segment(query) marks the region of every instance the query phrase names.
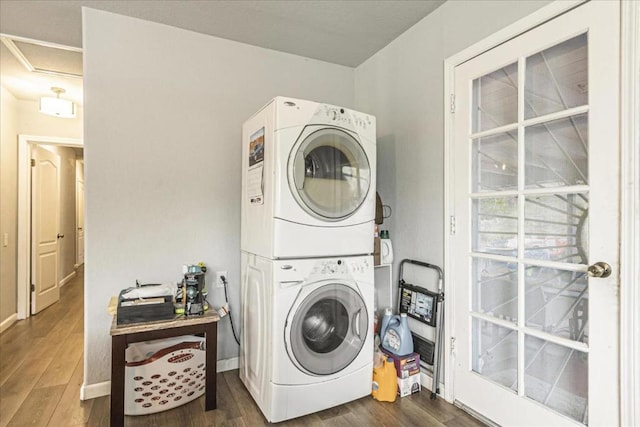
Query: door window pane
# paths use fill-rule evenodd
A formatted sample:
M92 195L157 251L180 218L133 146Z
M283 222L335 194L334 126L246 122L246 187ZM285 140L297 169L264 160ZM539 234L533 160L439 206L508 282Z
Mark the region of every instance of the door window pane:
M518 96L517 85L518 79L517 74L517 62L478 78L473 81L473 132L479 132L495 128L517 122Z
M475 258L473 266L474 270L475 285L473 288L473 310L512 322L517 322L517 313L518 309L517 298L517 263L510 263L499 261L480 258Z
M502 327L490 322L473 317L473 331L472 370L492 381L511 389L517 392L517 331Z
M588 65L587 34L585 33L526 58L525 87L525 118L527 119L544 115L578 106L587 105L588 101Z
M473 140L473 151L472 192L478 192L516 190L518 182L517 132L513 131L488 137L480 138Z
M575 116L532 126L525 128L525 188L558 187L588 184L588 120L587 113Z
M579 422L587 424L588 363L588 354L530 336L525 336L525 395L530 398L539 402L550 408Z
M588 256L587 250L588 236L588 193L578 194L560 194L529 196L525 198L525 219L524 223L525 231L525 258L532 259L557 261L569 263L579 263L586 264Z
M514 256L517 249L517 197L487 197L473 200L473 240L472 249L477 252L482 252L503 255Z
M587 276L583 273L532 266L527 266L525 277L525 307L526 327L533 328L564 338L588 344L589 331L588 326L588 295Z

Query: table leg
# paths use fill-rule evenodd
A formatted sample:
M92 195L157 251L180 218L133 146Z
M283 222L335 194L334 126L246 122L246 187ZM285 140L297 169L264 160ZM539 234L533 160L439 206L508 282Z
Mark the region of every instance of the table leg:
M207 411L216 409L217 405L217 388L217 326L217 322L210 322L205 326L206 344L206 378L205 401L205 410Z
M120 427L124 426L124 392L125 370L125 360L126 338L124 335L112 336L112 354L111 385L110 408L110 425L113 427Z

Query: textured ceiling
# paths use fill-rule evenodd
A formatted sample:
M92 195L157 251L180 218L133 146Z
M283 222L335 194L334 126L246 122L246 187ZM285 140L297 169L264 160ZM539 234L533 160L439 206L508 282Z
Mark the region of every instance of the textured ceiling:
M414 1L324 0L274 1L148 0L124 1L28 0L0 0L0 33L79 48L82 42L81 7L85 6L143 19L258 46L352 67L357 66L443 3L445 0ZM5 64L7 49L3 47L1 52L3 84L6 70L14 68ZM15 94L20 97L27 95Z

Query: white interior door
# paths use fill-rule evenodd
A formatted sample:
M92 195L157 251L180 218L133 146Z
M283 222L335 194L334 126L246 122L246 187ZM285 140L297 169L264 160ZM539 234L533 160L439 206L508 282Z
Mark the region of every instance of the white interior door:
M501 425L618 425L619 400L618 335L619 160L618 109L619 87L619 3L615 1L590 1L455 68L454 157L456 235L451 239L454 268L448 276L456 291L453 306L455 343L454 399ZM613 272L607 277L590 277L588 270L596 276L603 275L598 262L609 264Z
M79 180L77 183L77 192L76 196L77 206L77 231L76 235L77 239L77 264L81 266L84 262L84 238L85 228L84 223L85 203L84 199L85 189L84 181Z
M32 152L34 160L32 170L32 266L31 270L32 284L32 314L35 314L59 300L60 292L58 278L59 252L59 239L63 237L59 232L60 226L60 157L56 154L34 145Z

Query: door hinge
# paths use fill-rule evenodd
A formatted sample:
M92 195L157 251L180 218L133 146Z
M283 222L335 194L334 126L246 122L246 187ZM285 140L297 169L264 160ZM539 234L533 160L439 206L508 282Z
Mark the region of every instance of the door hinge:
M35 159L31 159L31 167L35 167L36 166L36 162Z
M450 94L450 113L455 113L455 94Z
M33 284L31 284L31 292L35 292L35 285Z
M456 229L456 225L455 216L450 216L450 235L455 235Z
M455 337L451 337L450 340L450 350L452 353L455 349L455 343L456 339Z

